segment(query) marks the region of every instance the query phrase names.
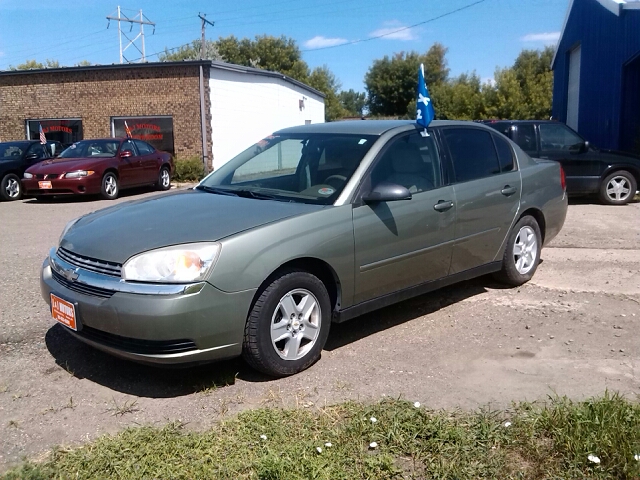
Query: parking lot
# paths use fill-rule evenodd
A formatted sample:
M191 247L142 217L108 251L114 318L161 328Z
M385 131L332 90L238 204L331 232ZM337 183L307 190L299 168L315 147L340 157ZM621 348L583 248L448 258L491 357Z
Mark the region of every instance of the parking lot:
M203 428L225 416L244 409L262 406L306 408L347 400L377 400L385 396L407 398L432 408L449 407L474 408L482 405L507 406L514 400L534 400L557 394L579 399L613 389L629 395L640 394L640 344L637 333L640 314L640 202L623 207L608 207L583 201L572 201L563 231L542 253L542 263L532 282L516 289L506 289L485 277L448 288L333 326L322 360L304 373L275 381L254 372L237 360L183 370L153 368L118 360L76 341L52 320L40 293L38 281L41 263L68 221L90 211L158 193L137 190L114 202L86 199L0 203L0 439L0 465L1 469L25 456L35 456L55 445L72 445L134 425L181 420L190 428Z

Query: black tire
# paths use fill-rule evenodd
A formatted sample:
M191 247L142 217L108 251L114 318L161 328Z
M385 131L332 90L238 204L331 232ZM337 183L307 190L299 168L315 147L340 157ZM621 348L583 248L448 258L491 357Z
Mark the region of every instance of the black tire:
M610 205L624 205L629 203L634 197L637 190L637 182L634 176L627 171L621 170L612 173L605 178L601 184L599 194L600 200L603 204ZM628 190L626 194L621 192L609 191L609 184L614 180L624 188Z
M119 193L119 184L117 176L112 172L106 172L102 179L102 183L101 192L102 198L109 200L113 200L117 198Z
M319 359L329 333L331 321L331 302L325 286L317 277L306 272L293 270L283 272L276 278L260 293L249 314L245 328L243 347L243 357L250 366L259 371L274 377L288 376L302 371L309 367ZM318 325L318 330L314 340L303 344L306 339L300 331L296 331L296 337L290 332L297 328L307 329L309 335L315 331L309 327L309 322L296 322L300 325L295 325L295 317L282 332L290 338L276 343L272 342L271 332L274 318L284 321L284 314L279 304L290 294L292 299L300 298L304 294L299 292L310 292L315 299L307 295L307 299L317 300L316 304L320 310L313 316ZM299 359L285 359L280 356L289 352L280 349L295 339L298 334L301 340L294 353L306 351Z
M158 180L156 184L156 188L161 191L165 191L170 189L171 185L170 169L166 166L162 166L159 172Z
M538 224L534 217L530 216L523 216L516 224L510 233L507 240L507 244L503 258L501 271L495 274L496 279L503 283L512 286L519 286L529 281L535 273L539 264L542 245L542 235ZM528 233L535 235L535 247L531 253L535 256L530 266L526 266L526 262L518 267L518 261L522 256L516 257L516 242L522 243L521 233L524 235Z
M21 181L17 175L11 173L6 175L5 175L0 183L0 195L4 200L9 201L20 200L23 195L23 191Z

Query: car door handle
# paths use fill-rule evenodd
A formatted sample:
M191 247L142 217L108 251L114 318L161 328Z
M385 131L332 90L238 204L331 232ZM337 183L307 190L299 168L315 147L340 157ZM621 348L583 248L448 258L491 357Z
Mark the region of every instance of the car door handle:
M508 185L506 185L501 191L502 194L506 196L510 196L516 193L517 190L516 187L512 187Z
M433 208L437 211L439 212L443 212L448 210L452 208L454 204L453 203L452 201L447 201L441 200L436 204L435 204Z

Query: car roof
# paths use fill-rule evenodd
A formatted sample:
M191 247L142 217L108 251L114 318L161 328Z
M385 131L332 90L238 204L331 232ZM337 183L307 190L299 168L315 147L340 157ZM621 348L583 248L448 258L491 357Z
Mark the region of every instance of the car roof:
M498 120L482 120L479 122L484 124L505 123L511 123L516 124L520 123L524 124L529 123L562 123L555 120L517 120L503 119Z
M0 142L0 144L26 144L31 144L37 142L37 140L18 140L12 141L14 140L8 140L10 141L6 141Z
M381 135L386 132L395 129L406 129L406 127L413 125L417 127L415 120L349 120L296 126L284 129L274 132L278 134L307 134L311 133L340 134ZM431 123L429 127L453 126L458 125L465 126L476 125L486 129L480 124L467 121L456 121L436 120Z

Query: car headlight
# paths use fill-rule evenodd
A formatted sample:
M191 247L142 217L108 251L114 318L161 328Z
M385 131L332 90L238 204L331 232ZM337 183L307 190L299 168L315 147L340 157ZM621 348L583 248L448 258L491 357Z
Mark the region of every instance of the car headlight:
M59 238L58 244L60 244L63 238L73 225L79 221L81 217L78 217L68 222L65 226Z
M69 172L64 175L64 178L77 178L89 176L94 174L96 172L92 171L83 170L79 170L77 171Z
M204 280L216 261L221 247L219 243L192 243L157 249L134 256L125 263L122 269L122 279L130 281L171 283L182 283L195 282Z
M23 176L23 178L28 179L30 179L34 177L34 175L30 173L26 172L25 172Z

